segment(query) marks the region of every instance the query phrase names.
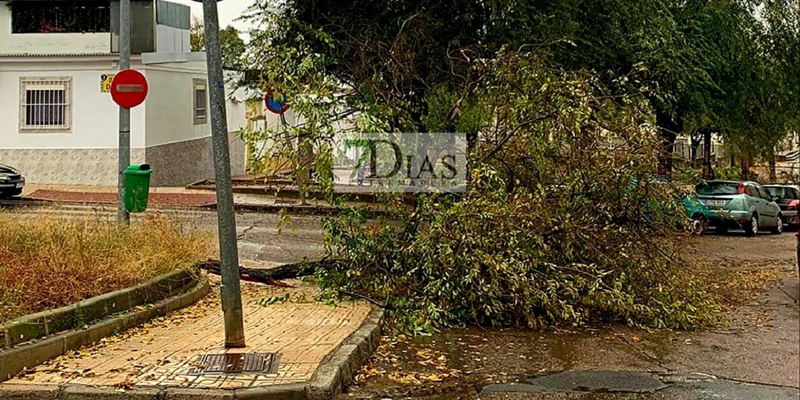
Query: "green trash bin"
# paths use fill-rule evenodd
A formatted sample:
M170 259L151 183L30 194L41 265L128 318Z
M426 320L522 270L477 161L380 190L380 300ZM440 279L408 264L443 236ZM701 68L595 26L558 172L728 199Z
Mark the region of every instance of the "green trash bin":
M125 208L127 212L132 213L144 212L147 207L150 182L150 177L153 171L148 164L134 164L128 166L124 171L124 196Z

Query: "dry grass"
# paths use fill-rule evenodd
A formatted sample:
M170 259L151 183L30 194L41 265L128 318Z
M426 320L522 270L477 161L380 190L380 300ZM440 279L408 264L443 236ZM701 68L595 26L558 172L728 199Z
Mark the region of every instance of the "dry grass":
M184 227L178 221L156 216L149 216L125 229L117 229L112 221L97 219L88 221L83 220L0 213L0 323L22 315L72 304L83 299L138 284L160 274L190 266L206 257L211 249L211 236L198 230Z

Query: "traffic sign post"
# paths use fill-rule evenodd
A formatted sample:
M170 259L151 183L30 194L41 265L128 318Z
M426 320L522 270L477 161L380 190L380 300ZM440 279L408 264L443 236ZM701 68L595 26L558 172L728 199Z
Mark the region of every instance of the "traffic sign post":
M281 115L285 113L290 107L286 100L286 97L281 93L272 89L267 92L265 96L265 102L267 110L273 113Z
M130 163L130 109L125 107L119 107L118 157L118 199L117 222L118 226L130 225L130 214L125 210L124 203L124 171ZM120 0L119 47L119 70L124 71L130 69L131 41L131 9L130 0Z
M118 225L128 225L131 217L125 207L124 171L130 163L130 109L143 103L148 93L148 87L146 79L140 72L129 69L123 69L113 77L110 87L111 97L120 107L119 153L118 158L119 179L118 184Z
M145 77L139 71L128 69L119 72L113 79L111 85L111 97L120 107L129 109L137 106L143 103L148 93L148 85Z

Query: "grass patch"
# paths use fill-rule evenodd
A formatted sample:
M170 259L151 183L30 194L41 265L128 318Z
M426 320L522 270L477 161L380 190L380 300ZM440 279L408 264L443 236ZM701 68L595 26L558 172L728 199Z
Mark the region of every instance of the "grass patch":
M84 299L135 285L161 274L190 266L206 257L211 249L211 235L183 225L177 220L159 216L148 216L124 229L117 229L113 221L98 219L86 220L0 213L0 323L23 315L72 304Z

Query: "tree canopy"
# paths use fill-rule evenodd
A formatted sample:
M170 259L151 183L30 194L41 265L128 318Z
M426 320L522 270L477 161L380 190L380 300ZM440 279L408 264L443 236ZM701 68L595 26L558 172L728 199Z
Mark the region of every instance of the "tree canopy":
M285 93L300 123L244 133L249 143L270 143L277 148L266 153L291 158L299 177L311 170L321 191L328 194L334 186L332 142L344 132L460 132L468 137L469 182L464 193L415 196L411 206L398 196L387 196L383 205L393 222L371 221L363 208L342 203L343 215L325 220L328 261L317 270L320 284L334 293L356 293L383 302L399 324L416 332L468 323L508 325L579 324L594 318L660 327L695 328L715 323L718 309L708 286L688 272L676 249L683 243L675 236L688 220L685 209L653 177L670 171L671 145L678 134L706 136L717 131L748 157L773 158L780 141L798 130L798 5L790 0L474 0L460 1L356 0L344 3L325 0L258 1L247 17L254 25L244 60L249 69L242 84Z
M656 0L652 1L622 0L601 1L565 0L556 2L541 0L446 1L420 2L391 0L340 2L311 0L288 0L278 7L259 2L252 17L270 28L255 30L256 47L280 49L292 46L305 48L308 54L318 54L326 72L354 90L362 99L396 99L405 104L395 117L398 129L428 130L423 121L429 104L425 99L432 91L460 92L475 83L468 66L471 60L490 57L501 48L533 48L554 66L570 70L588 70L596 72L607 84L634 71L644 72L637 77L641 91L648 95L666 144L670 145L677 133L695 134L705 131L719 132L752 153L765 153L778 140L797 130L797 77L798 9L792 0Z
M242 70L244 66L243 63L243 56L246 50L246 45L238 30L232 26L228 26L220 31L220 43L223 68L229 70ZM194 18L190 30L190 47L192 52L201 52L205 51L205 35L202 20Z

